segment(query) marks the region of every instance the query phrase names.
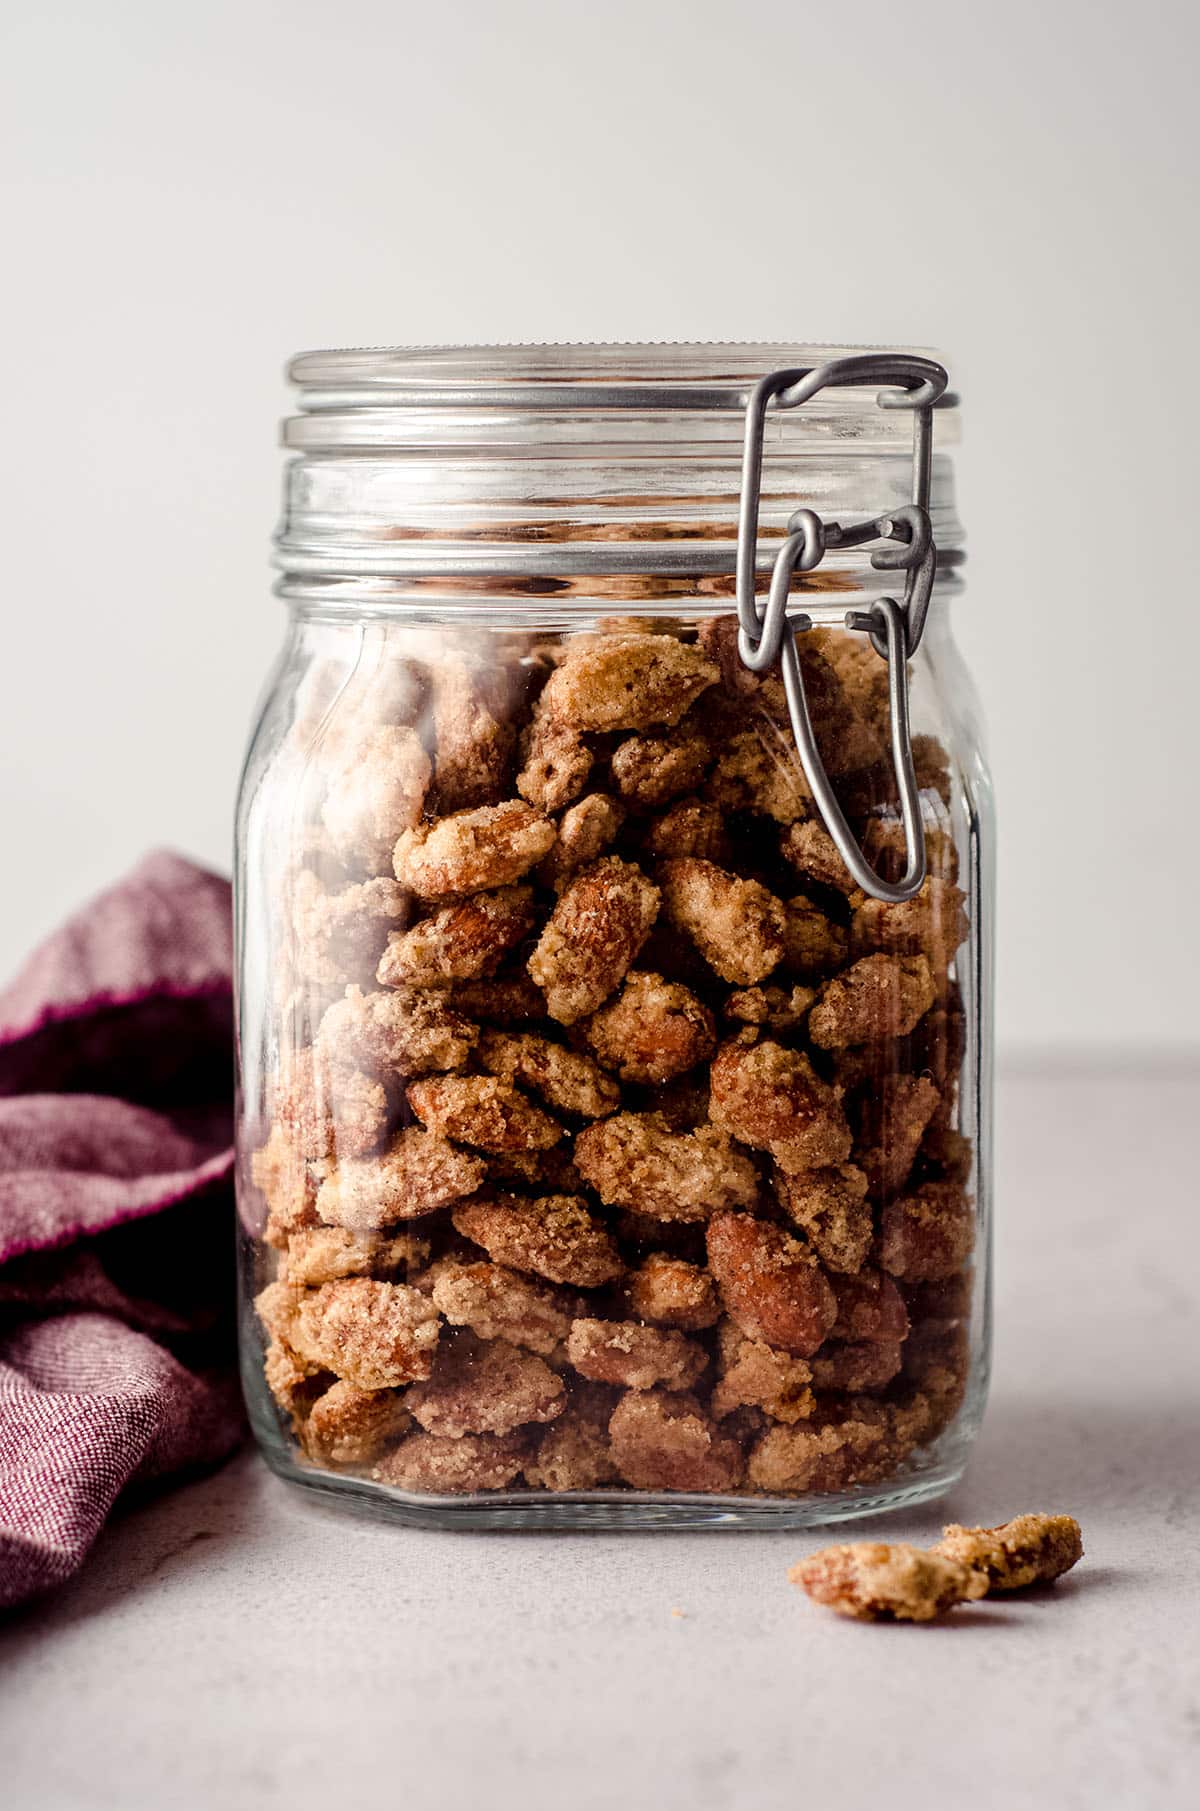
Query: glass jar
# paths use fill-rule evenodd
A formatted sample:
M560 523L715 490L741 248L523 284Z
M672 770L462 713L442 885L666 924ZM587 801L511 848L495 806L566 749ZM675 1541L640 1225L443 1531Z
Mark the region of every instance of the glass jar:
M834 1521L937 1496L958 1478L981 1413L987 1374L992 827L974 695L950 634L961 553L949 455L958 419L940 367L918 355L772 345L380 350L305 354L290 367L301 394L277 553L289 625L247 760L237 827L239 1192L245 1394L267 1461L287 1479L369 1500L407 1521L496 1526L794 1526Z

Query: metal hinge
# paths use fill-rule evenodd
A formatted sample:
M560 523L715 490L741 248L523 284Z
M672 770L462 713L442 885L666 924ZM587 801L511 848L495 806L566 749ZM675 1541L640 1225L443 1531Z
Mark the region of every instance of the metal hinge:
M947 371L932 361L899 353L840 358L817 368L785 369L763 376L747 397L737 553L736 584L740 658L750 670L762 673L779 660L799 759L825 824L856 884L872 896L891 903L910 899L920 890L926 875L925 843L909 728L907 663L923 634L936 568L936 553L928 509L930 480L933 407L946 391ZM830 547L849 548L885 542L870 555L873 567L906 571L903 601L882 597L865 610L847 612L846 628L867 634L888 668L891 747L906 841L906 871L897 883L888 882L869 865L840 807L816 745L797 647L797 636L814 626L805 613L787 614L794 575L815 569ZM913 502L886 515L843 527L803 507L790 517L787 536L775 558L765 603L760 609L755 586L764 426L768 408L789 409L803 405L825 388L886 384L876 399L881 407L913 410Z

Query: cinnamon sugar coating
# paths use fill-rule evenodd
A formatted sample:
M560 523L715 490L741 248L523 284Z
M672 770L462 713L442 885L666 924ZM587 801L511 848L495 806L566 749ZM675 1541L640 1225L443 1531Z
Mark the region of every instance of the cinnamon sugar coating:
M451 1006L471 1019L503 1026L524 1026L527 1022L541 1020L547 1016L544 996L523 968L476 981L461 982L454 985L449 996Z
M614 1111L620 1103L620 1091L616 1083L590 1058L534 1033L509 1033L489 1030L481 1036L478 1052L480 1062L492 1075L511 1083L519 1083L539 1094L554 1110L593 1120Z
M817 1602L832 1608L840 1615L860 1620L931 1621L962 1602L976 1599L986 1594L986 1583L971 1568L936 1551L929 1552L905 1543L864 1542L830 1547L812 1555L791 1570L788 1577Z
M797 1031L803 1026L815 997L814 990L803 986L787 987L770 984L765 986L731 991L724 1003L724 1016L733 1022L787 1032Z
M329 1066L317 1048L294 1050L278 1076L273 1103L275 1128L280 1131L284 1147L295 1156L315 1163L339 1153L361 1155L376 1149L385 1134L389 1116L389 1100L382 1082L362 1071L340 1064Z
M706 1233L709 1267L717 1283L725 1311L745 1335L805 1358L817 1351L837 1319L837 1299L814 1252L779 1227L740 1213L719 1212L710 1219Z
M635 1390L648 1390L658 1385L685 1391L698 1381L708 1365L708 1356L702 1347L679 1331L646 1326L634 1322L580 1318L573 1322L566 1344L567 1358L576 1371L591 1381L615 1385Z
M722 864L728 857L728 842L721 808L711 801L688 797L676 800L663 814L650 820L642 834L642 848L647 858L679 858L692 857Z
M660 1085L710 1057L716 1042L715 1022L711 1011L686 987L649 971L629 970L619 994L591 1016L583 1027L583 1035L601 1063L624 1081Z
M409 1429L413 1420L406 1407L404 1393L396 1390L366 1390L340 1379L315 1400L304 1424L300 1439L305 1451L314 1462L326 1465L362 1466L373 1460L385 1447Z
M466 1065L478 1036L477 1029L471 1021L448 1006L442 995L405 990L364 992L358 986L350 986L342 999L331 1004L321 1020L316 1047L325 1066L332 1071L348 1068L383 1079L462 1069Z
M331 1374L303 1360L278 1338L271 1338L264 1354L264 1372L268 1388L281 1411L296 1423L302 1423L314 1403L333 1381Z
M1075 1565L1084 1553L1079 1523L1069 1515L1024 1514L994 1528L970 1528L955 1524L946 1527L933 1552L960 1563L985 1577L989 1591L1011 1591L1055 1580Z
M515 710L522 687L522 674L508 667L488 667L450 656L433 665L431 677L431 696L434 743L433 778L439 812L446 813L497 803L504 795L506 777L516 744Z
M422 1216L449 1205L472 1193L484 1179L487 1167L479 1157L459 1150L442 1138L419 1127L408 1127L397 1133L385 1153L368 1161L347 1159L330 1166L317 1194L317 1212L325 1222L357 1232L368 1232Z
M512 1196L495 1196L467 1202L452 1213L454 1228L466 1238L483 1247L495 1262L543 1276L552 1282L593 1289L620 1276L623 1265L613 1238L580 1197L556 1196L528 1199Z
M627 1392L613 1412L609 1425L612 1458L623 1480L637 1489L719 1493L735 1489L741 1480L744 1463L739 1442L722 1431L691 1395L657 1390Z
M797 756L790 729L764 718L760 725L731 737L722 745L704 790L723 812L746 811L760 813L785 826L808 817L813 809L812 795Z
M774 1348L762 1340L747 1337L733 1320L724 1320L719 1333L719 1376L711 1398L712 1413L720 1420L745 1407L760 1409L773 1420L789 1425L809 1417L815 1409L815 1399L811 1387L813 1372L808 1363L790 1352Z
M295 972L302 981L318 988L342 986L353 980L365 981L372 977L390 931L407 923L410 908L407 894L395 879L381 876L328 891L311 868L303 868L293 877L289 890L291 935L289 942Z
M479 894L444 908L401 933L392 933L377 970L377 980L386 987L428 988L493 975L505 957L531 930L535 921L533 889L525 886L511 886Z
M536 1354L498 1339L482 1340L467 1332L442 1341L429 1381L412 1386L406 1393L405 1404L416 1421L430 1433L456 1439L466 1434L505 1434L524 1424L550 1422L563 1410L567 1396L561 1379Z
M950 881L930 876L914 899L895 903L858 895L854 902L851 936L856 955L874 951L927 956L934 973L947 970L969 929L963 907L966 895Z
M604 1203L662 1220L699 1220L720 1207L752 1206L758 1197L758 1177L753 1165L716 1126L704 1125L689 1133L673 1133L660 1115L623 1113L591 1125L575 1137L575 1166Z
M571 1298L504 1265L484 1262L463 1263L444 1260L431 1292L434 1303L450 1326L466 1326L482 1340L502 1340L548 1358L567 1338L573 1318Z
M716 681L719 670L699 647L688 645L670 635L618 634L585 638L569 644L564 657L548 681L540 699L541 710L551 718L584 731L641 731L657 725L675 726L705 689Z
M549 1015L562 1024L571 1024L597 1009L622 981L643 946L659 911L660 891L634 864L606 855L577 873L562 892L528 965L529 974L545 994Z
M557 835L553 824L521 799L452 814L406 831L395 844L394 861L396 878L422 899L452 898L510 885L518 881L548 853Z
M879 1247L879 1261L891 1275L917 1281L951 1277L964 1266L974 1246L975 1226L972 1204L958 1184L928 1182L883 1208Z
M406 1437L374 1467L371 1476L377 1481L416 1493L438 1495L463 1495L502 1490L513 1483L533 1449L528 1431L522 1428L505 1435L467 1435L455 1438L422 1432Z
M715 1325L720 1313L714 1281L705 1270L690 1262L656 1250L625 1281L625 1293L631 1314L641 1321L692 1332Z
M896 957L878 955L862 958L826 984L809 1017L809 1037L818 1048L833 1049L908 1035L933 1003L936 992L930 963L924 956Z
M902 1347L900 1343L880 1340L844 1341L828 1340L812 1361L812 1377L814 1385L820 1391L858 1392L882 1389L898 1375L902 1366Z
M803 1492L827 1494L884 1477L899 1461L892 1410L867 1395L828 1399L809 1419L789 1426L772 1424L754 1443L747 1462L747 1480L753 1487L773 1494Z
M594 862L615 840L625 820L624 806L604 793L596 792L588 795L563 812L558 824L557 840L537 869L537 879L558 891L582 868Z
M744 1142L771 1153L783 1170L806 1170L844 1163L851 1153L852 1137L837 1090L817 1076L808 1057L769 1038L748 1044L735 1038L722 1045L712 1063L710 1074L711 1101L710 1112L713 1122Z
M580 1382L573 1387L565 1410L551 1423L539 1440L535 1460L525 1465L525 1479L530 1488L556 1492L592 1490L618 1481L618 1473L611 1454L608 1426L616 1400L616 1391Z
M557 813L582 794L592 771L594 756L575 726L550 714L540 699L531 723L521 738L522 767L516 778L516 787L522 798L542 812Z
M783 960L787 968L809 980L830 974L844 963L848 945L847 931L804 895L798 895L785 901L784 955Z
M786 912L781 902L757 881L743 879L698 858L676 858L663 863L659 871L664 913L669 923L689 936L705 959L721 978L735 986L750 987L763 980L777 966L783 955Z
M906 1184L927 1129L942 1100L939 1089L927 1076L905 1075L882 1075L863 1105L856 1156L875 1200L888 1200Z
M837 1317L831 1332L835 1339L846 1341L880 1341L899 1344L909 1333L908 1314L903 1297L892 1278L872 1265L864 1265L855 1275L836 1275L832 1280L837 1303Z
M857 892L857 885L845 865L830 834L822 825L814 819L791 824L781 842L781 852L801 876L837 890L847 895Z
M387 872L396 840L418 822L432 770L430 760L414 729L391 724L378 724L334 754L329 767L322 819L336 850L351 862L379 875Z
M689 725L686 718L677 728L660 735L631 736L622 741L612 756L611 769L614 784L623 801L632 809L646 811L661 807L678 796L692 791L699 785L712 758L712 751L705 735Z
M418 1291L405 1286L353 1276L303 1291L284 1284L270 1285L255 1302L264 1324L301 1358L367 1390L393 1388L428 1376L441 1325L437 1311Z
M854 1165L839 1165L790 1173L777 1167L774 1180L777 1199L789 1218L802 1230L826 1268L843 1274L859 1271L870 1251L874 1232L872 1210L867 1201L867 1177Z
M305 1286L313 1286L351 1275L378 1275L390 1280L421 1268L429 1257L429 1241L417 1235L382 1236L371 1232L356 1232L340 1226L322 1225L293 1232L286 1242L279 1273L281 1280Z
M492 1152L539 1150L548 1149L563 1136L563 1127L513 1086L492 1076L442 1076L426 1078L408 1087L408 1102L423 1124L436 1135Z

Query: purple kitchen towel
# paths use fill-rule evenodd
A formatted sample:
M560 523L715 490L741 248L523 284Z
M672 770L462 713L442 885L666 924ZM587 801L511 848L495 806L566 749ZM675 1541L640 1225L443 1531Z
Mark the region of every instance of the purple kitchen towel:
M121 1490L225 1457L239 1440L242 1424L232 1364L233 1297L231 908L229 882L169 852L156 852L52 934L0 997L0 1607L60 1583L78 1569Z

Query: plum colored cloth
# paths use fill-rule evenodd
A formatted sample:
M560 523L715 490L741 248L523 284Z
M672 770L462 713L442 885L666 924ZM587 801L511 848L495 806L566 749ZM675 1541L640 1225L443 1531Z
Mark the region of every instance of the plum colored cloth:
M49 937L0 996L0 1607L61 1583L78 1569L120 1492L223 1458L239 1441L242 1423L232 1361L233 1303L231 908L229 882L173 854L158 851Z

